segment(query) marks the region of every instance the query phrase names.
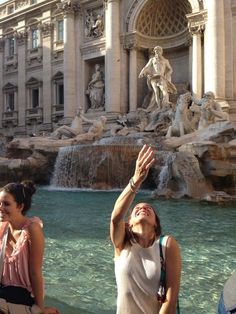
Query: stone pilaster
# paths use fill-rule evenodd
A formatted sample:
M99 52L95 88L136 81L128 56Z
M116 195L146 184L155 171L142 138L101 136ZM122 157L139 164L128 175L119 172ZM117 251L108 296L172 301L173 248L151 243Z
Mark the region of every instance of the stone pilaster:
M67 0L62 2L57 5L63 11L64 15L64 123L70 123L73 118L74 118L76 110L76 101L77 103L76 94L76 66L75 41L75 15L80 9L76 1L71 1Z
M134 48L130 50L129 75L129 91L130 89L129 98L129 111L131 112L135 112L137 108L137 100L138 102L137 93L137 88L138 84L137 82L138 78L137 67L137 51L135 47Z
M226 62L225 66L226 70L226 90L225 94L227 99L233 99L234 97L234 69L232 65L234 64L234 60L233 39L235 31L235 28L233 24L232 8L232 4L231 0L224 0L225 16L225 35L226 33L225 45L226 59L225 57ZM235 98L234 101L236 100Z
M82 40L83 24L82 14L78 14L75 22L76 28L75 40L76 62L77 62L76 69L76 93L77 91L76 98L76 108L74 109L83 108L86 112L85 103L85 88L86 90L85 83L85 79L84 66L80 49Z
M51 62L51 44L52 36L53 24L48 22L49 23L43 23L40 27L42 37L43 57L43 93L42 97L43 111L43 123L46 124L50 124L51 122L52 105L51 90L51 80L52 76L51 69L52 71Z
M120 113L120 88L121 90L120 81L121 77L120 52L120 23L119 12L120 10L119 5L119 0L106 0L105 3L105 11L106 43L106 47L105 70L105 106L106 112L111 113Z
M18 126L20 127L24 127L25 125L26 105L27 101L26 100L26 96L27 92L25 84L26 80L26 68L25 68L27 37L27 32L23 31L20 31L15 34L17 42L18 52L17 50L18 58Z
M205 44L204 55L205 65L204 70L205 84L205 91L210 91L214 92L217 99L220 100L225 100L225 75L226 77L225 68L225 34L224 7L224 0L206 0L207 14L207 20L205 32Z
M3 57L4 47L4 40L2 36L0 39L0 100L1 104L4 104L3 94L2 90L3 84L3 77L4 61ZM2 128L2 118L3 110L3 106L4 105L0 106L0 128Z

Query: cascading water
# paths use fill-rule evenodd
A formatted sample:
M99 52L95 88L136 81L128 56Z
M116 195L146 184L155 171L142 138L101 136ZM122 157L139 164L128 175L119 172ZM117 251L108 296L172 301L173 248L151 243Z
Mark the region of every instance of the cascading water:
M157 188L157 192L163 192L167 189L168 183L170 179L172 176L171 170L171 166L175 157L175 154L168 152L167 156L166 156L164 165L163 165L159 174L159 183Z
M123 188L128 182L133 173L137 156L141 146L131 145L78 145L74 146L71 146L60 148L55 164L53 176L50 185L58 187L81 188L106 189L117 188Z

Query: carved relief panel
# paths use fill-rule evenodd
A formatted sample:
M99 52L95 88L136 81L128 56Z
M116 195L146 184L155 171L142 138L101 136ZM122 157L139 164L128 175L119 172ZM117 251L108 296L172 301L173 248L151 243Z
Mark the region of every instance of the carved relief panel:
M104 9L101 5L101 7L94 9L88 9L85 11L84 20L84 32L85 38L98 38L103 36L104 34Z

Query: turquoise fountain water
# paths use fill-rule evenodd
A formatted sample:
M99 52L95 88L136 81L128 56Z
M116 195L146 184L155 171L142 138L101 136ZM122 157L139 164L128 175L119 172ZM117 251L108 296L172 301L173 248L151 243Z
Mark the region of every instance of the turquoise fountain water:
M33 209L31 214L39 216L43 219L46 239L46 254L44 268L46 287L47 304L58 306L62 314L115 314L116 290L113 267L113 249L109 239L109 220L113 205L119 192L95 192L72 190L57 191L44 188L38 191L34 199ZM181 247L183 262L182 280L180 298L181 314L216 314L216 305L224 283L236 266L236 211L234 206L223 206L211 205L185 200L176 200L172 201L152 199L150 193L139 193L136 200L144 200L151 203L157 208L161 221L164 233L174 235L178 241Z

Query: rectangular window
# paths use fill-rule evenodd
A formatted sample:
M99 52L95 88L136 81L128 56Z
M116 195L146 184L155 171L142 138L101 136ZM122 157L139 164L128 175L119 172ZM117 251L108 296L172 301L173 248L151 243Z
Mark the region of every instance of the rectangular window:
M15 41L14 37L12 37L8 39L9 49L8 55L11 57L14 56L15 48Z
M59 41L63 41L64 33L64 29L63 20L59 20L61 21L58 21L58 29L57 40Z
M33 88L32 91L32 108L36 108L39 107L39 89L37 88Z
M32 49L34 49L38 48L39 44L39 31L37 29L33 29L35 30L32 30Z
M63 83L59 83L58 85L57 83L57 105L63 105L64 103L64 87Z
M9 92L11 93L7 93L6 96L6 110L7 112L12 111L14 111L14 92Z

